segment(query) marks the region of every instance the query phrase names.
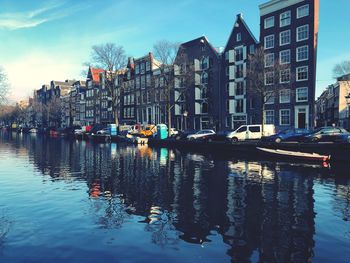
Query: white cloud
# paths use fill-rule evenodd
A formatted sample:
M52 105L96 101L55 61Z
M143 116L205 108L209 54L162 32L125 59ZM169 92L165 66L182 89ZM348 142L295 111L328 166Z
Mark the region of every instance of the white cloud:
M52 1L46 5L34 10L24 12L4 13L0 14L0 29L14 30L35 27L46 22L56 20L67 16L78 10L80 7L76 6L65 10L60 10L64 4L64 0L60 2Z
M56 55L41 53L31 53L31 54L20 58L8 64L4 65L8 75L9 81L11 85L11 99L16 101L32 96L34 90L39 88L44 84L48 84L52 80L63 81L67 79L80 79L81 63L69 57L63 57L58 54Z

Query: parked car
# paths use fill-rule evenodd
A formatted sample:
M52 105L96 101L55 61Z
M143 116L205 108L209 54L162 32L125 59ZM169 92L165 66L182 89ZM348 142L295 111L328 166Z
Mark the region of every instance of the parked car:
M319 128L308 134L303 137L303 141L306 142L350 142L350 134L346 129L339 127L321 127L323 128Z
M102 129L96 132L96 134L101 135L109 135L109 129L107 128L103 128L105 129Z
M214 134L210 134L206 136L200 139L206 142L219 141L227 141L227 135L232 132L234 131L232 130L222 130L224 131L220 131Z
M186 137L192 134L196 133L196 131L194 130L188 129L190 130L180 131L179 131L177 135L174 136L175 140L184 140L188 138Z
M193 134L187 136L187 139L193 141L191 140L195 140L198 139L203 138L209 135L215 134L215 131L211 130L201 130Z
M306 129L290 128L292 129L286 129L281 131L276 134L270 136L266 136L262 137L262 141L270 142L274 142L279 143L283 141L294 141L298 142L302 140L304 136L311 132L310 131Z
M275 126L270 124L265 124L264 127L264 133L263 135L262 129L262 125L256 124L258 125L243 125L234 131L228 133L226 137L231 141L234 142L251 139L261 139L262 136L269 136L275 134Z

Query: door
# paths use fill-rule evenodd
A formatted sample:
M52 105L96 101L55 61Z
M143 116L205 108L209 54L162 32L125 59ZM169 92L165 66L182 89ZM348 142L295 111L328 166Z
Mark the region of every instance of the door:
M300 111L299 109L298 116L298 128L303 129L307 128L306 127L306 112L300 112Z

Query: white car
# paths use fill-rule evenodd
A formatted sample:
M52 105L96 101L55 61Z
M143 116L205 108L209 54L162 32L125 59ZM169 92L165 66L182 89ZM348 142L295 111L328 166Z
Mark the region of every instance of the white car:
M187 139L192 141L193 140L199 139L209 135L215 134L215 131L211 130L202 130L200 131L199 131L194 134L189 135L188 134Z

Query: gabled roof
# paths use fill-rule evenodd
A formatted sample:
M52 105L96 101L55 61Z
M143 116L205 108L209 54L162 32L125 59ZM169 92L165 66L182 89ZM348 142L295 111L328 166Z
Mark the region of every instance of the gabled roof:
M234 37L234 32L237 27L236 28L236 24L241 25L246 29L250 36L257 45L259 43L253 34L243 18L243 16L242 14L238 14L230 35L225 46L225 49L223 50L226 50L231 38Z
M189 41L187 42L182 43L180 46L186 47L187 46L197 45L199 43L206 43L218 58L219 56L219 54L217 50L213 47L209 41L206 36L203 36Z
M105 72L105 70L91 67L89 69L88 77L90 74L92 81L96 82L100 82L100 74Z

